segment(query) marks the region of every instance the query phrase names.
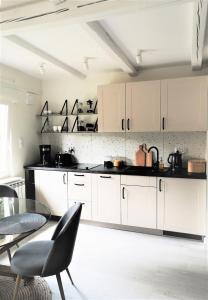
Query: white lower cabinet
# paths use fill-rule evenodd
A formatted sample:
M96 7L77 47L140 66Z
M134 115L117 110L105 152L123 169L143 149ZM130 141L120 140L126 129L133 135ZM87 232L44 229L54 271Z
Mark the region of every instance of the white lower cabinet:
M36 199L44 204L51 209L51 214L57 216L61 216L66 212L68 208L67 193L67 174L66 172L54 171L36 170L35 173L35 187Z
M91 188L91 177L92 175L88 173L82 173L76 172L78 173L70 173L72 172L68 173L68 196L69 206L73 205L75 201L76 202L80 202L83 203L82 210L81 219L90 220L92 219L92 215Z
M121 222L120 188L120 175L97 174L92 174L92 200L93 216L93 220L103 222L118 224L122 223Z
M70 172L55 171L35 170L35 185L36 199L50 208L52 215L61 216L67 211L68 207L77 202L83 202L82 214L81 218L83 219L115 224L121 224L131 226L155 229L189 234L202 235L206 235L206 180L174 178L160 178L144 176L117 175L107 174L74 173Z
M205 235L206 231L206 180L189 179L173 178L158 178L158 228L163 230L184 233L199 235Z
M122 224L125 225L139 227L156 229L157 222L156 221L157 213L156 182L156 178L151 177L135 176L122 176L122 183L126 183L121 185L121 197L122 219Z

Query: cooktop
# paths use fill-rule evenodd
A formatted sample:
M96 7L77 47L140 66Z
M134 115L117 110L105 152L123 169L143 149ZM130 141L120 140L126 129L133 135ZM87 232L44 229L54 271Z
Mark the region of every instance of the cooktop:
M94 168L100 165L98 164L92 164L88 163L90 164L84 163L79 163L75 165L74 164L71 168L70 166L70 169L85 170L89 170Z

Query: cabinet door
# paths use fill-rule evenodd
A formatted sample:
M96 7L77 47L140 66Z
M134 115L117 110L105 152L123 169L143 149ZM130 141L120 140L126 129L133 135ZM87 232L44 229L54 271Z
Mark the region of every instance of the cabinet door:
M71 205L75 202L79 202L83 203L82 210L81 219L85 219L90 220L92 219L92 215L91 194L91 176L93 175L86 173L70 173L72 172L68 173L68 195L69 205Z
M156 229L156 220L157 214L156 207L157 209L156 200L156 187L134 186L125 186L121 186L122 202L121 201L122 207L122 224L124 225L135 226L139 227Z
M164 230L176 232L186 233L200 235L205 235L206 227L206 180L186 179L179 179L167 178L165 179L159 178L159 184L160 188L158 192L158 228Z
M121 215L120 194L120 175L92 174L92 191L93 199L92 197L93 203L92 201L93 209L93 219L96 221L119 224L121 223Z
M143 82L127 83L126 86L126 111L127 127L127 131L132 132L143 132L148 131L152 132L156 131L160 131L160 81L147 81Z
M165 80L161 81L161 97L162 101L161 104L162 118L164 118L164 131L205 131L207 128L207 81L206 77L193 77L191 78L185 78Z
M99 86L98 89L98 132L125 132L125 84L111 84L113 85Z
M68 207L67 200L67 173L65 172L53 171L46 171L38 170L36 171L35 172L35 182L36 196L36 200L38 200L50 208L51 212L52 215L61 216L66 212Z

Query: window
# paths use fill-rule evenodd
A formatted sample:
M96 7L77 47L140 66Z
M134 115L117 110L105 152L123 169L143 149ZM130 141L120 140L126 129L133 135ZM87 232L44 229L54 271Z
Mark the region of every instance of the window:
M8 152L9 154L8 141L8 105L4 104L0 104L0 178L8 175L9 169L9 165L8 161L9 157Z

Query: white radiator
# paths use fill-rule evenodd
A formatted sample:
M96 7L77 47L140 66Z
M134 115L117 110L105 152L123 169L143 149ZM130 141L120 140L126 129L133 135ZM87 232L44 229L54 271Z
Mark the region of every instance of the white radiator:
M0 181L0 184L5 184L13 188L17 193L19 198L25 198L25 180L23 178L19 177L9 177L11 178L7 178Z

